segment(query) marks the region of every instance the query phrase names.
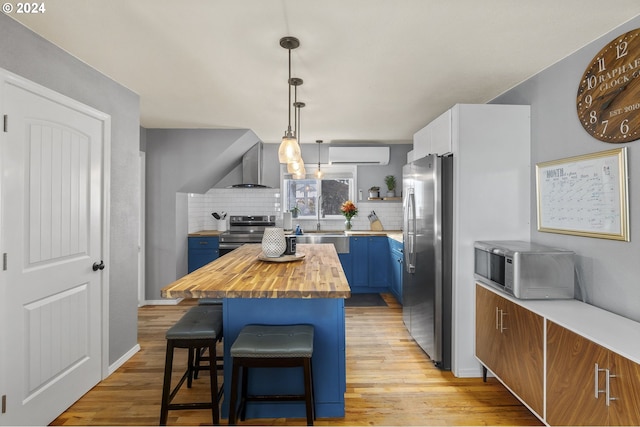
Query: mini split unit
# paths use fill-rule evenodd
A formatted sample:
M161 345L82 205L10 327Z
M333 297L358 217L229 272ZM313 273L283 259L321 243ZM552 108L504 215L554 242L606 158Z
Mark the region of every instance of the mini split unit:
M337 147L329 146L329 164L340 164L387 165L389 162L390 151L389 147L373 147L369 146L353 147Z

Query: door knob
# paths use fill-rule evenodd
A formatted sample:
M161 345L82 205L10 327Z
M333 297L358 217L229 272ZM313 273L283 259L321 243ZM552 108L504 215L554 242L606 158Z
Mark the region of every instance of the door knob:
M96 262L95 261L92 267L93 271L102 270L106 267L105 266L103 260L101 260L100 263Z

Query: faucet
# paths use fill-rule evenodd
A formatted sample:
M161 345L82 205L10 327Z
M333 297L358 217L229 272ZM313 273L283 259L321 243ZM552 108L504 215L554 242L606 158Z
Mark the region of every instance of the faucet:
M320 231L321 227L320 223L320 219L322 207L322 195L319 195L317 199L318 204L317 209L317 231Z

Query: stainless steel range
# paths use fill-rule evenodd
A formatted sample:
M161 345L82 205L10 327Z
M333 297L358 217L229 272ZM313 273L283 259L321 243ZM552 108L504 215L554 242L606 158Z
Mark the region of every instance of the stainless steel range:
M275 227L275 215L250 215L246 216L230 216L229 230L220 234L219 241L219 254L221 256L232 251L247 243L261 243L265 228L270 227Z

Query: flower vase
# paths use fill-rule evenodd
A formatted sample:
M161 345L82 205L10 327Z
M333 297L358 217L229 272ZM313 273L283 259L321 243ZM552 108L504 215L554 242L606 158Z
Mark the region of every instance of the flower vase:
M347 220L346 218L345 225L345 230L351 230L352 228L351 220L349 217Z
M272 258L276 258L281 256L285 252L286 248L286 240L283 228L267 227L269 228L265 228L262 241L262 250L265 257Z

